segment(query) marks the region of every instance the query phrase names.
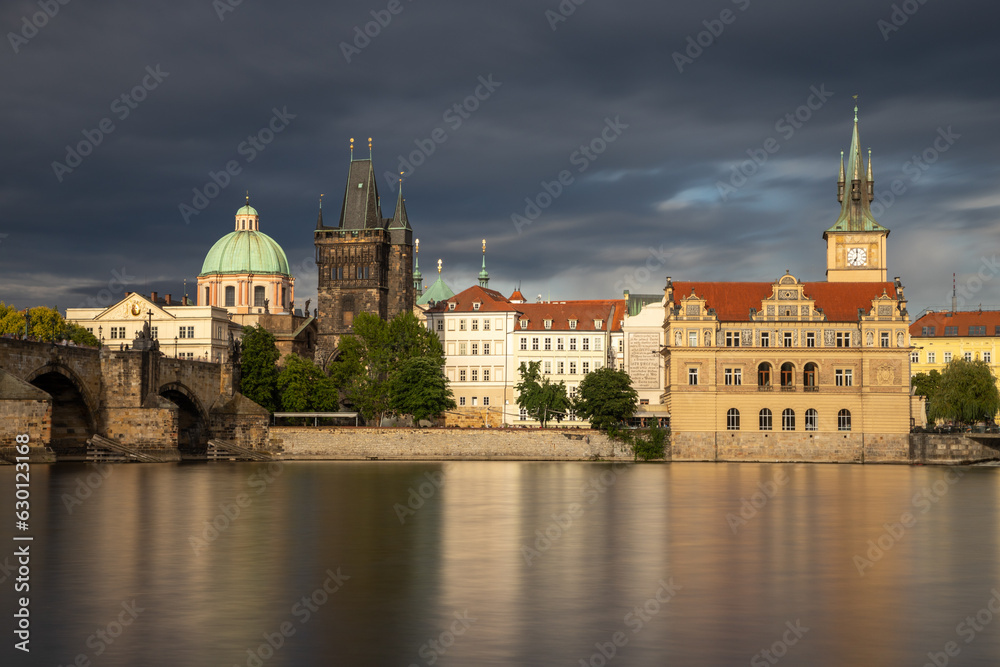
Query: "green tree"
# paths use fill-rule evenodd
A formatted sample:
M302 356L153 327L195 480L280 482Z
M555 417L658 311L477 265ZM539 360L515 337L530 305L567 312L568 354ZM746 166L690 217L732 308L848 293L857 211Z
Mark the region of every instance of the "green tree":
M383 417L393 410L392 386L393 378L411 358L427 358L439 370L444 363L443 349L436 333L427 330L411 312L405 311L388 323L373 314L362 312L353 321L353 333L342 338L338 360L330 369L337 386L342 387L347 401L364 416L366 421L380 423Z
M95 335L83 327L76 324L67 322L64 337L79 345L97 347L101 344Z
M10 334L23 335L25 330L25 319L24 314L13 307L0 302L0 335L5 334Z
M610 438L626 444L633 453L634 460L641 460L646 461L666 458L666 448L669 443L669 429L654 426L648 429L638 430L632 430L622 429L615 425L608 428L607 433Z
M526 364L522 362L519 368L522 380L514 387L518 394L518 406L523 409L544 428L550 419L555 419L560 423L572 406L564 382L551 383L548 377L543 378L540 371L541 361L531 361Z
M240 392L271 412L276 411L279 404L277 387L278 373L277 364L280 354L276 346L274 336L261 326L257 325L244 328L241 346L241 378Z
M452 392L439 364L432 357L412 357L404 362L401 368L393 375L389 385L390 398L392 410L400 414L411 414L416 421L433 417L456 407Z
M935 369L927 373L918 373L911 378L911 386L913 386L915 395L922 396L926 399L925 406L929 423L933 423L940 417L932 413L931 406L931 400L940 388L941 374Z
M929 401L929 411L939 418L949 419L962 423L969 424L993 418L1000 409L1000 393L997 388L996 381L989 364L982 360L970 361L955 359L947 365L940 378L940 385Z
M605 430L628 419L634 415L637 409L638 395L632 386L630 376L623 370L616 370L605 367L585 375L579 386L575 406L576 413L581 417L590 419L593 428Z
M41 341L50 342L56 342L65 338L66 322L57 310L42 306L29 309L29 336Z
M293 353L285 356L284 365L278 374L277 385L283 410L291 412L328 412L337 411L339 405L337 388L332 378L326 375L319 366L312 361Z

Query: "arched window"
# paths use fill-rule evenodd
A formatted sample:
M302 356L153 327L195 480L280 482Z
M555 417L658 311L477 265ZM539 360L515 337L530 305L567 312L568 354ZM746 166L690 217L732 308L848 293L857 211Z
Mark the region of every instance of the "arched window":
M727 430L740 430L740 414L738 409L732 408L727 411Z
M851 415L850 410L844 409L839 411L838 416L838 430L843 431L851 431Z
M763 408L759 414L759 430L766 431L772 430L772 412L767 408Z
M795 383L794 378L794 368L793 364L789 362L785 362L781 366L780 374L781 388L793 388Z
M782 414L782 431L795 431L795 414L793 409L785 409Z
M818 430L818 412L814 409L808 409L805 414L805 431L814 431Z
M810 362L805 365L803 378L805 391L814 391L818 388L816 382L817 376L817 367L815 363Z
M758 383L759 387L771 387L771 365L767 362L762 362L758 367Z

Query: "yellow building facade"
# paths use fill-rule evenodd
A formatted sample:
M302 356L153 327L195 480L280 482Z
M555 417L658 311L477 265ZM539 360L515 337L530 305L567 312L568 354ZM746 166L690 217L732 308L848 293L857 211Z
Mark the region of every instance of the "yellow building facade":
M873 196L871 161L863 168L856 116L846 171L842 160L838 196L842 210L835 224L822 235L827 242L827 282L803 282L789 273L772 282L675 282L668 276L664 300L665 390L660 399L671 415L673 460L767 460L903 462L909 459L910 399L910 361L909 318L901 280L885 281L885 246L889 231L874 221L869 206ZM844 172L853 178L845 184Z

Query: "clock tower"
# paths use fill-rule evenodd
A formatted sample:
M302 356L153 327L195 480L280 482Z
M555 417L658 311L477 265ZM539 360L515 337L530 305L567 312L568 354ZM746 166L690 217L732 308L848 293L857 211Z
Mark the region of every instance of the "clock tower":
M870 148L866 169L862 156L859 139L857 110L855 106L854 124L850 149L845 172L844 153L841 154L840 176L838 183L838 201L843 205L836 223L822 234L827 243L827 282L885 282L887 278L886 255L886 239L890 231L876 222L870 209L870 204L874 198L874 185ZM851 181L845 180L849 173Z

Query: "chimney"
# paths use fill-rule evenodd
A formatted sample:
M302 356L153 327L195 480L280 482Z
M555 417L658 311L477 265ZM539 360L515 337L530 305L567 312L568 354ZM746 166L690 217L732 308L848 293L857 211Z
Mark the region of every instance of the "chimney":
M155 304L156 303L158 294L156 293L158 292L153 291L150 296L151 302L152 300Z
M170 295L169 293L165 295L165 304L169 306L170 305L172 305L171 294Z

